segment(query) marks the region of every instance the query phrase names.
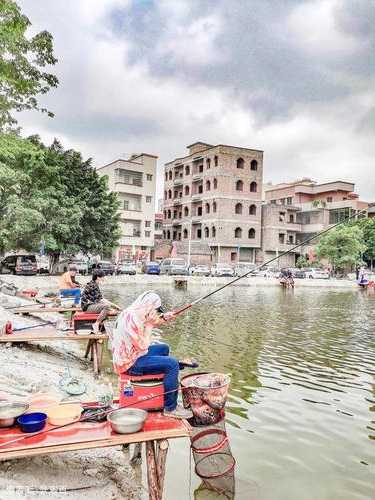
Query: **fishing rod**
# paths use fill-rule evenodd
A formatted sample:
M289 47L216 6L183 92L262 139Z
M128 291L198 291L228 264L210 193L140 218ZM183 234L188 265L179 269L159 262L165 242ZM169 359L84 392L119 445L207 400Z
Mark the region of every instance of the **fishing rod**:
M310 237L302 242L297 244L291 248L272 258L263 264L258 266L242 275L237 277L225 284L209 293L202 296L190 303L172 312L176 316L182 313L189 309L218 292L228 287L253 273L261 269L284 256L303 246L327 233L337 227L347 222L352 219L356 218L369 210L366 208L348 217L325 229ZM369 207L374 206L375 204L369 204Z
M0 447L4 447L11 444L30 438L43 435L48 434L56 430L62 429L77 423L86 422L92 421L93 416L89 414L86 418L82 418L79 420L56 426L52 428L43 430L33 433L23 435L17 438L11 440L4 443L0 443ZM155 395L138 397L136 401L124 406L117 408L112 408L108 410L103 410L102 412L98 412L97 417L106 417L110 414L116 411L134 406L142 402L148 401L160 397L160 393ZM164 395L171 394L180 391L186 388L181 387L177 387L179 388L164 392ZM0 450L0 457L2 452ZM90 409L89 405L87 409Z

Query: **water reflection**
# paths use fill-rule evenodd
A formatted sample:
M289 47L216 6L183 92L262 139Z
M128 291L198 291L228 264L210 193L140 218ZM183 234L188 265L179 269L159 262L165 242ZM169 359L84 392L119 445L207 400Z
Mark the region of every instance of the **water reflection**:
M227 410L227 425L231 426L235 455L239 463L239 476L242 481L250 479L259 486L262 499L276 499L273 487L277 481L278 499L365 499L375 498L374 450L375 428L375 388L374 384L375 364L375 313L373 297L353 291L314 289L301 289L297 287L293 292L275 288L233 287L219 293L195 307L164 329L164 337L177 357L192 355L200 360L200 369L232 373L231 393ZM191 287L185 292L165 286L157 290L168 307L177 307L198 297L203 291L197 287ZM139 286L109 289L113 300L125 306L145 289Z

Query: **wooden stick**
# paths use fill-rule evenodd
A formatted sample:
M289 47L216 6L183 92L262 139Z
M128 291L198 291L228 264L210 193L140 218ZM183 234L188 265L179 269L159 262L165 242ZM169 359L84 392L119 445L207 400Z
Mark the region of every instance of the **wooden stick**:
M149 496L149 500L161 500L160 492L159 488L157 470L156 466L154 441L146 441L146 456L147 470L148 482Z
M95 339L92 344L93 360L94 370L94 374L97 376L99 372L98 359L97 342Z
M162 498L166 468L166 462L169 445L168 440L157 441L158 446L157 467L158 478L159 482L159 486L160 498Z
M91 350L91 346L92 340L89 340L87 344L85 355L84 357L87 358Z

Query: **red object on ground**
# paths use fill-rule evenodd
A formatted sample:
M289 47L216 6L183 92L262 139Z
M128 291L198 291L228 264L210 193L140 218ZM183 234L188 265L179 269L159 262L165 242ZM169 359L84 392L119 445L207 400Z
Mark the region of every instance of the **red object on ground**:
M13 326L11 321L8 321L6 324L5 329L5 333L8 335L13 333Z
M164 374L143 375L139 376L130 375L126 372L119 375L120 389L119 403L121 407L125 407L129 405L134 408L138 408L150 411L161 411L164 407L164 386L163 384ZM124 391L129 380L132 386L133 392L133 396L126 395ZM141 401L144 397L146 400ZM146 399L153 397L153 399ZM135 404L138 400L139 402Z
M33 289L23 289L19 294L23 296L33 298L37 296L38 292L37 290Z

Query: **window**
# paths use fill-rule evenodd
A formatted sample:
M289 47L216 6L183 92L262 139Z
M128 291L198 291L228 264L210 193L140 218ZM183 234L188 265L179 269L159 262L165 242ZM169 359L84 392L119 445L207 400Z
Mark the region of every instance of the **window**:
M118 195L122 201L124 210L135 211L141 211L142 209L142 205L141 196L139 195L134 195L126 193L119 193Z
M256 160L252 160L250 165L250 169L253 171L257 171L258 167L258 162Z
M152 181L153 176L151 175L153 174L147 174L146 177L148 181Z
M166 232L164 229L163 234L163 239L166 239Z
M199 173L203 173L203 163L199 165L198 170L199 168Z
M188 175L186 176L190 175L190 167L191 166L187 165L185 167L185 175Z
M209 228L207 227L206 226L204 230L205 236L205 238L209 238Z
M280 244L284 244L285 242L285 234L281 233L279 233L279 242Z
M185 196L188 196L190 192L190 190L189 186L185 186Z
M119 168L115 170L115 182L123 183L125 184L138 186L142 187L143 183L142 180L143 176L142 172L140 172Z
M174 210L173 214L173 218L176 219L177 217L177 210Z
M248 238L250 239L254 239L256 234L256 233L254 228L250 228L248 232Z
M216 236L216 229L214 225L212 228L212 237L215 238Z
M249 215L256 215L257 210L256 205L252 204L254 205L250 205L249 210Z
M327 202L330 203L334 200L333 199L332 197L327 197Z
M206 168L209 169L211 168L211 160L212 159L208 158L206 160Z
M242 204L241 203L237 203L235 206L235 214L240 214L238 215L242 214L243 208Z
M234 262L236 261L238 256L237 257L237 252L231 252L231 261Z
M172 197L172 191L170 190L168 190L168 198L171 199Z
M169 180L172 180L172 171L169 171Z
M352 215L352 209L348 207L345 208L330 210L329 215L329 224L335 224L343 221Z
M270 204L271 202L271 205L276 205L277 204L277 200L273 199L275 200L271 200Z
M279 222L285 222L285 212L279 212Z
M286 200L284 199L286 198L283 198L279 200L280 202L280 204L285 205Z
M216 189L217 189L218 183L217 179L215 178L214 177L213 184L213 188Z
M184 215L186 218L189 214L189 210L188 207L184 207Z
M165 172L165 181L168 181L168 174L169 173Z
M182 217L182 212L179 212L178 217L180 220Z
M287 197L287 205L292 205L293 201L293 198L291 197Z
M238 180L236 183L236 190L239 191L243 191L243 182L242 180Z
M178 194L177 190L175 190L173 195L174 199L177 198Z
M129 210L129 202L128 200L124 200L123 205L123 209L125 210Z
M145 231L145 237L151 237L151 231Z
M288 238L288 243L292 245L294 244L294 239L293 235L289 235Z
M151 221L145 221L145 227L151 227Z
M171 219L171 210L168 210L168 214L167 212L168 216L168 219Z
M167 213L165 209L164 211L164 219L168 218L167 217Z
M165 191L164 194L164 199L167 200L167 191Z
M167 239L170 240L170 235L171 237L169 229L167 232Z
M214 158L214 166L217 167L218 165L218 156L215 155Z
M202 184L198 186L198 194L202 194L203 192L203 184Z
M235 238L242 238L242 229L238 227L235 230Z
M209 214L210 212L210 204L208 203L206 203L205 208L206 213Z
M216 213L217 209L217 204L214 200L213 205L213 213Z
M198 207L197 210L197 214L198 216L202 216L202 207Z
M237 168L241 169L245 168L244 167L245 162L244 162L243 158L238 158L236 164L237 164Z
M289 221L290 223L294 223L295 221L294 220L294 216L295 215L291 214L289 216Z
M250 185L250 192L257 192L257 184L256 182L252 182Z
M197 229L197 239L201 239L202 237L202 231L201 229Z
M186 239L188 238L188 230L186 229L184 229L183 234L183 238Z
M152 197L150 196L146 196L146 203L151 203L152 201Z
M206 182L206 191L210 191L211 189L211 183L208 179Z

